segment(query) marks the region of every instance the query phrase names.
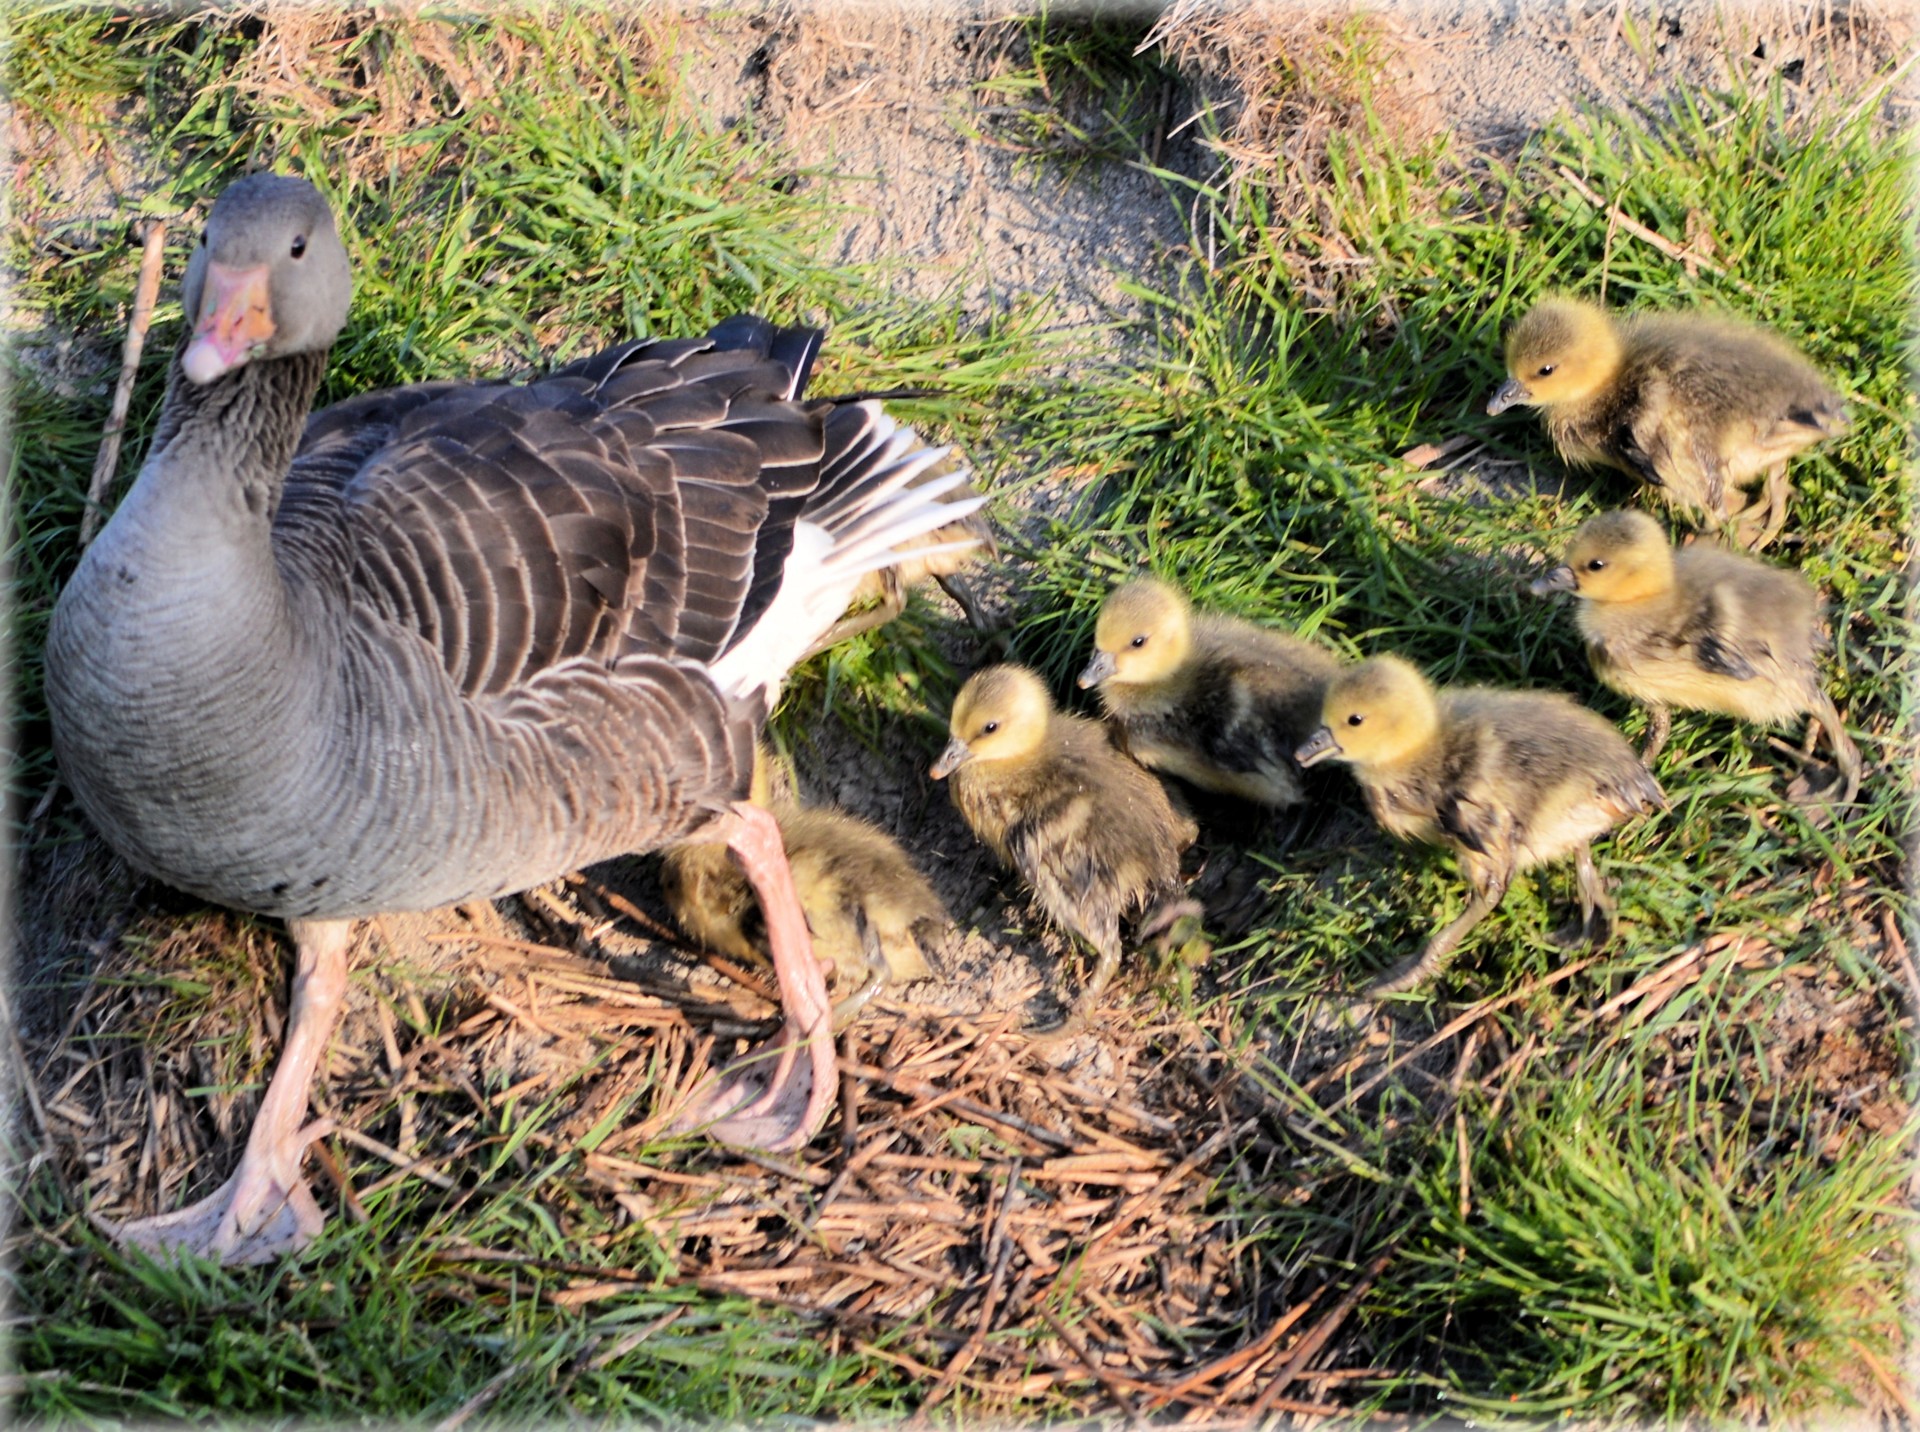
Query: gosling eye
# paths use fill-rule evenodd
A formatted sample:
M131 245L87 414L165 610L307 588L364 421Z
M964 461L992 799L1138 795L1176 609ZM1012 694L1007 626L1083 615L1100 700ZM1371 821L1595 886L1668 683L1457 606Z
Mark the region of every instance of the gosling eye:
M291 257L296 260L302 258L307 249L307 241L305 235L296 235L293 239L291 245Z
M200 247L206 247L208 242L206 230L203 228L200 234L198 242Z
M1541 377L1549 376L1554 372L1557 365L1549 363L1539 367L1536 376Z
M1130 642L1130 646L1135 649L1143 648L1149 639L1145 633L1134 637Z
M1362 713L1355 712L1350 714L1347 719L1347 724L1351 727L1357 727L1363 724L1365 718Z
M1597 557L1590 560L1586 565L1586 569L1590 572L1597 572L1605 568L1607 564L1605 560Z
M1000 723L996 720L985 723L982 729L982 735L988 735L995 733L1000 728Z

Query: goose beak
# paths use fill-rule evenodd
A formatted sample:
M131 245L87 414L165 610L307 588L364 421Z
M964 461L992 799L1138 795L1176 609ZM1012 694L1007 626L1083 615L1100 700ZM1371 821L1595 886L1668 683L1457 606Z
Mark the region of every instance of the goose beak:
M1534 580L1528 587L1533 596L1542 597L1561 592L1573 592L1577 590L1577 582L1571 566L1563 564L1553 568L1544 575Z
M1077 679L1077 686L1081 689L1087 689L1095 686L1114 676L1117 671L1117 660L1113 654L1104 650L1097 650Z
M207 262L201 301L192 339L183 356L183 369L188 379L202 386L241 366L260 353L276 331L271 309L269 267L264 264L241 270L215 261Z
M1297 763L1304 768L1330 757L1339 756L1340 750L1331 727L1323 725L1295 750L1294 756Z
M955 737L948 744L940 756L929 769L929 776L935 780L943 779L960 766L972 758L973 753L963 741Z
M1517 378L1509 378L1493 394L1487 402L1485 411L1490 415L1498 415L1514 405L1529 402L1532 394Z

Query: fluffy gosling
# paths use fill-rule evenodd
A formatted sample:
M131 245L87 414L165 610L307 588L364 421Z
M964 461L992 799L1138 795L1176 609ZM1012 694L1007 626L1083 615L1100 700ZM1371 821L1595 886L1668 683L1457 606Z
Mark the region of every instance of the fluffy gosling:
M1328 686L1323 724L1297 753L1303 766L1330 758L1350 764L1380 825L1395 835L1452 848L1473 895L1464 913L1428 939L1422 950L1369 985L1365 996L1376 999L1413 988L1442 970L1467 932L1500 903L1514 875L1570 854L1575 856L1583 938L1596 943L1611 931L1611 902L1590 854L1590 840L1630 817L1666 804L1661 788L1612 724L1560 694L1472 687L1435 690L1415 667L1395 656L1380 656L1346 669Z
M1520 403L1540 406L1556 449L1568 462L1616 467L1655 487L1686 520L1722 528L1731 524L1741 545L1758 548L1772 541L1785 524L1789 492L1786 469L1789 458L1848 427L1843 401L1809 362L1781 337L1749 323L1706 313L1644 314L1617 320L1596 304L1558 295L1541 301L1512 328L1506 343L1507 380L1486 404L1490 415ZM1765 480L1764 494L1745 492Z
M832 961L835 989L848 990L834 1004L833 1028L844 1029L884 985L928 978L934 973L927 946L952 924L943 902L898 844L878 828L841 811L772 799L766 754L757 751L751 799L774 812L818 957ZM673 917L690 939L715 952L759 968L770 962L761 910L741 871L722 844L690 841L664 851L661 869L663 893Z
M957 694L950 717L951 741L929 771L934 780L951 777L950 796L967 824L1004 864L1020 874L1049 920L1096 951L1097 963L1065 1023L1050 1033L1078 1028L1119 967L1121 919L1137 913L1168 918L1189 911L1173 906L1181 892L1180 853L1198 833L1191 821L1176 813L1158 779L1115 748L1100 723L1056 711L1041 678L1027 668L999 664L974 673Z
M1616 510L1590 518L1574 536L1563 563L1532 584L1535 595L1570 591L1579 598L1575 618L1600 681L1648 707L1650 725L1642 760L1651 762L1669 737L1672 707L1718 713L1764 724L1785 724L1804 714L1825 733L1844 786L1841 802L1852 802L1862 782L1862 760L1816 670L1818 598L1801 575L1703 541L1676 551L1654 519L1638 511Z
M1080 688L1095 687L1127 751L1143 764L1209 790L1276 807L1295 806L1305 798L1294 751L1318 725L1326 685L1339 665L1332 655L1308 641L1228 616L1194 612L1184 592L1149 576L1128 582L1109 593L1096 624L1094 655L1077 679Z

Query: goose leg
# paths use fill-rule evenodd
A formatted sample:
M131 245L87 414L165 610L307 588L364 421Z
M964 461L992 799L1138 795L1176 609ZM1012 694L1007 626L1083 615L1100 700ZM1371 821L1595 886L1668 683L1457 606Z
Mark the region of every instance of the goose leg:
M1462 914L1431 937L1421 950L1368 985L1363 994L1367 999L1376 1001L1417 987L1442 971L1451 960L1461 940L1473 927L1497 906L1504 893L1504 883L1476 893Z
M774 1049L752 1051L704 1086L674 1122L677 1131L701 1130L720 1143L777 1152L800 1148L813 1137L831 1108L837 1084L829 1002L823 972L813 954L809 933L774 817L761 807L735 801L725 843L750 881L761 903L786 1020Z
M230 1179L207 1198L172 1213L122 1223L108 1229L117 1240L159 1256L186 1252L232 1264L265 1263L299 1250L320 1233L325 1217L299 1173L306 1146L329 1131L327 1121L305 1122L310 1088L344 1002L352 921L289 921L296 948L296 967L285 1047L253 1125L239 1165Z

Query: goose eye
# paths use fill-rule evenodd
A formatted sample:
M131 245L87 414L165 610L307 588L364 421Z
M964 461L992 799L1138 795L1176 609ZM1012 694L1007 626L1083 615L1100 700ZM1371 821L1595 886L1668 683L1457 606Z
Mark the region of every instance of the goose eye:
M307 247L307 241L305 235L296 235L293 239L291 245L291 257L297 260L303 256Z
M1542 377L1549 376L1554 372L1557 365L1553 364L1544 364L1537 371L1537 376Z
M1363 714L1356 712L1350 714L1347 719L1347 724L1351 727L1356 727L1362 725L1365 719Z
M1144 633L1133 638L1130 643L1131 647L1136 649L1144 647L1148 639Z
M989 735L995 733L999 728L1000 724L997 720L986 723L982 729L982 734Z
M1589 561L1586 565L1586 570L1592 572L1596 572L1604 569L1607 564L1604 559L1594 558Z

